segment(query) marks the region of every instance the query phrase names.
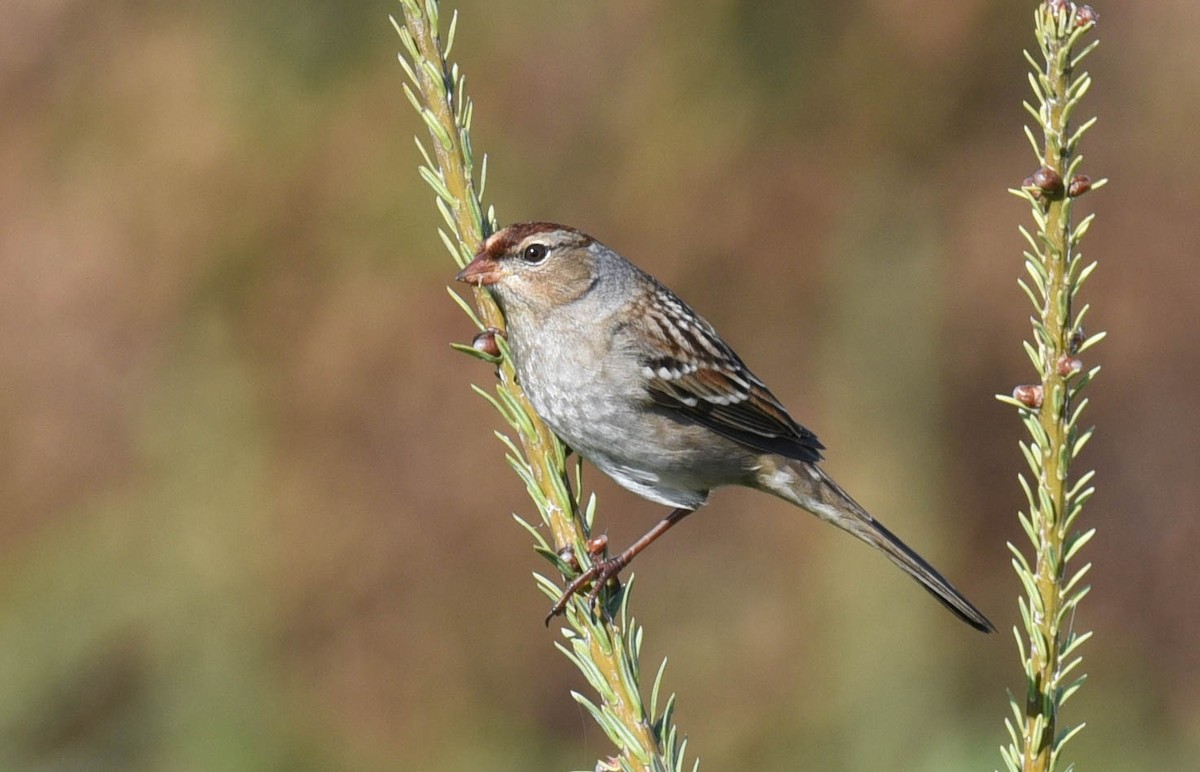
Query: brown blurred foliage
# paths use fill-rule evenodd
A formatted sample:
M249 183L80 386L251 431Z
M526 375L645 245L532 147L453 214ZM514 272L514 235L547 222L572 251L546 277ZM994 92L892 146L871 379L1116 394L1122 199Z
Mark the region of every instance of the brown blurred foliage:
M492 375L446 346L474 332L443 292L454 270L436 238L432 194L417 180L411 134L423 130L403 98L389 3L155 3L21 0L0 9L0 768L13 769L333 769L516 770L588 767L609 743L567 694L586 685L554 649L529 572L545 569L508 513L531 511L491 434L498 420L466 387ZM557 3L464 1L457 52L476 100L475 148L491 153L489 194L503 219L554 218L589 230L665 280L715 322L796 415L824 439L835 475L987 610L1003 632L987 639L967 630L862 546L762 495L721 491L701 516L638 559L635 610L647 627L646 669L669 653L666 688L680 692L679 722L708 769L975 769L999 767L1007 689L1022 689L1012 636L1018 589L1004 541L1019 540L1019 421L992 397L1031 377L1020 346L1029 314L1017 286L1026 206L1006 193L1034 168L1022 129L1032 5L995 0ZM1089 62L1096 83L1084 109L1102 118L1085 143L1086 171L1113 184L1085 200L1100 216L1083 248L1102 263L1088 290L1092 328L1111 332L1087 362L1104 364L1089 413L1099 429L1082 462L1097 467L1099 492L1084 515L1100 532L1083 556L1096 564L1078 625L1097 632L1083 653L1090 681L1068 706L1067 722L1089 721L1070 753L1087 769L1182 768L1200 755L1199 524L1200 364L1196 343L1200 90L1197 3L1099 4L1101 48ZM663 513L594 475L602 527L621 545Z

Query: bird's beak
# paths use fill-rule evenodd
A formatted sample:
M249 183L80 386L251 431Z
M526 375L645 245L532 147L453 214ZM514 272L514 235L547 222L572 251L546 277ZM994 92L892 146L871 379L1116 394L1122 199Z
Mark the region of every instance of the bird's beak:
M501 280L502 274L498 263L485 249L476 255L473 260L458 273L456 277L457 281L483 286L495 284Z

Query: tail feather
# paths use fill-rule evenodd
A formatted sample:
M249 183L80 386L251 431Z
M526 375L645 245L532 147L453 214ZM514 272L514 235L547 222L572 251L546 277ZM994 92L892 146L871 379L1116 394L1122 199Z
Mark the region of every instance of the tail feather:
M777 457L786 463L778 467L765 466L758 474L759 487L791 502L849 533L878 550L913 578L962 621L982 632L994 632L995 628L989 620L939 573L914 551L876 520L821 469L813 464Z

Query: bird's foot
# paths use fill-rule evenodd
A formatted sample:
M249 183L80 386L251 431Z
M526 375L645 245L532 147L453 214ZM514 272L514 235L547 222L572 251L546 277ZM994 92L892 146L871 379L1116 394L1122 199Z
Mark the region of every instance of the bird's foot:
M620 570L625 567L628 561L624 554L602 560L595 560L589 568L577 576L565 589L546 617L544 622L548 626L551 619L563 613L570 600L591 582L592 587L588 594L588 604L589 608L595 605L601 589L611 582L616 582ZM595 559L603 550L607 540L602 537L589 542L589 551ZM599 542L598 549L593 546L593 542Z

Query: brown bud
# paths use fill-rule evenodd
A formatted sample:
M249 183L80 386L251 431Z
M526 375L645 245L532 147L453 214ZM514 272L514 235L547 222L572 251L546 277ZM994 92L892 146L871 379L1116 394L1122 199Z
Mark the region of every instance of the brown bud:
M1033 185L1045 193L1051 195L1055 195L1061 193L1063 186L1063 182L1060 174L1053 169L1047 166L1042 166L1032 177Z
M1018 385L1013 391L1012 397L1026 407L1033 409L1041 407L1043 399L1043 389L1041 385L1027 385Z
M1098 13L1089 5L1081 5L1077 7L1076 16L1076 26L1081 27L1091 23L1092 24L1097 23L1099 18Z
M1081 371L1083 366L1082 362L1078 359L1067 355L1063 355L1057 360L1056 367L1057 372L1061 377L1068 378L1073 376Z
M495 339L496 335L503 335L503 332L495 328L489 327L476 335L472 341L472 347L476 350L493 357L499 357L501 352Z
M1088 175L1078 174L1072 178L1068 187L1068 196L1075 197L1085 194L1091 187L1091 180Z
M1027 190L1032 194L1034 198L1041 198L1042 192L1036 187L1033 176L1028 176L1022 182L1021 187L1026 190Z
M560 559L573 571L577 572L581 569L572 547L568 545L559 550L557 554Z
M1058 14L1067 11L1069 8L1070 4L1068 0L1047 0L1047 6L1053 13Z
M608 537L604 533L588 540L586 545L589 556L596 558L604 553L608 544Z
M1085 333L1083 327L1079 326L1072 331L1069 341L1069 351L1071 355L1075 355L1085 340Z

